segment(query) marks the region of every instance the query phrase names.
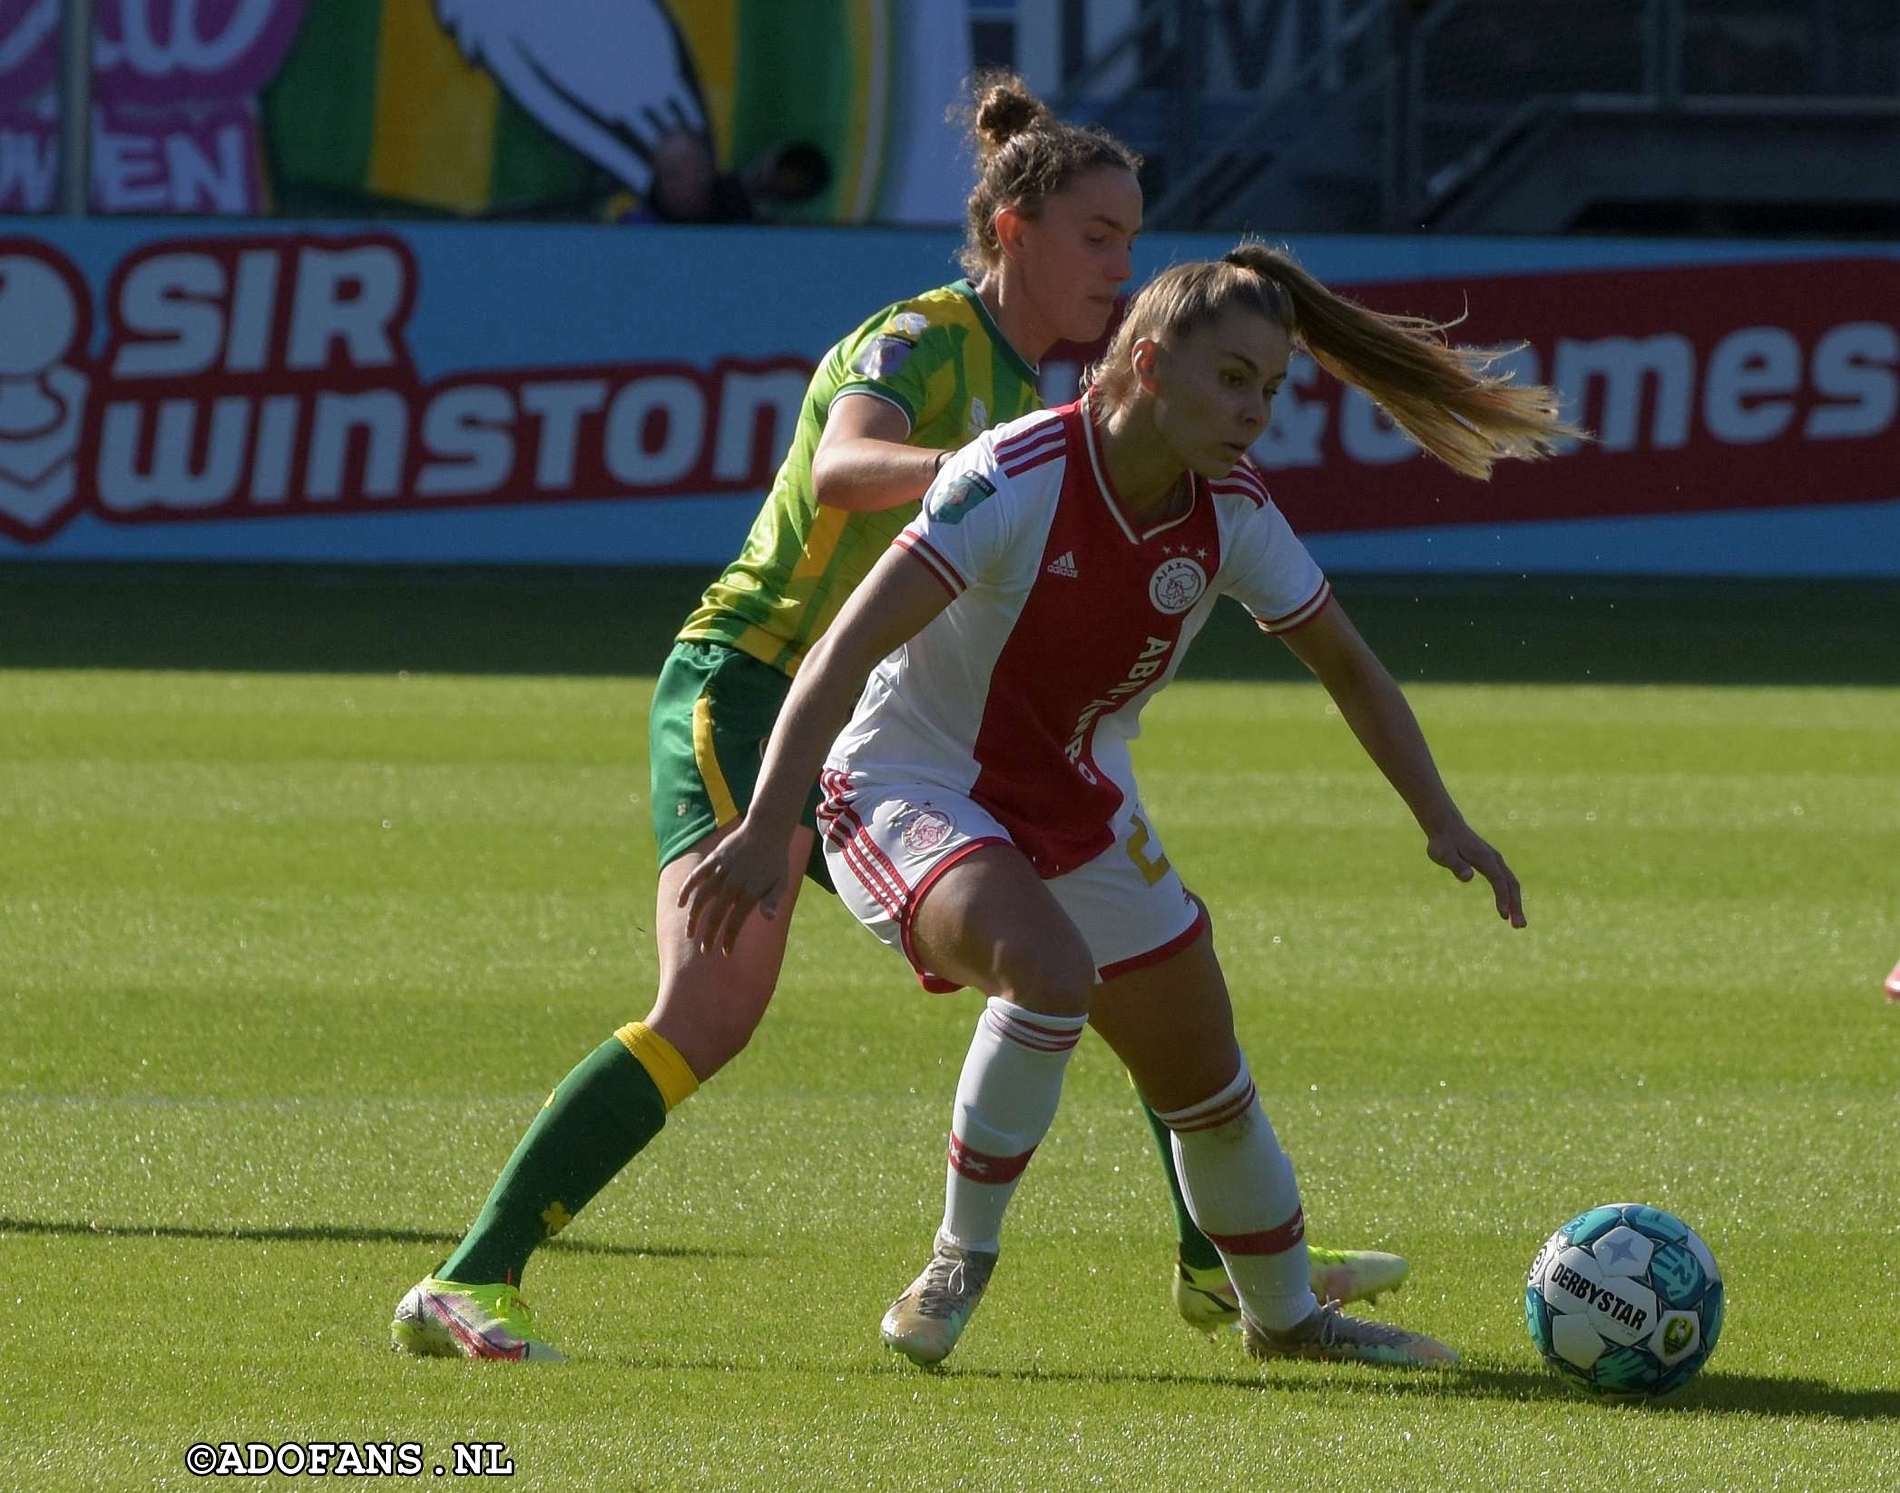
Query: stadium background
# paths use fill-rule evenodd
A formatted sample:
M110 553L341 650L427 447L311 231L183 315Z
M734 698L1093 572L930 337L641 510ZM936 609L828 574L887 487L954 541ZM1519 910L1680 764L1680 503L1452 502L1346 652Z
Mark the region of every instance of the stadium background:
M63 174L58 2L0 0L0 1020L1 1487L177 1487L191 1441L505 1440L523 1486L1015 1488L1656 1486L1866 1488L1898 1481L1892 1129L1900 1013L1878 990L1900 947L1898 302L1900 17L1888 0L755 0L538 0L528 27L478 0L94 0L91 179ZM1465 1371L1424 1381L1245 1360L1184 1331L1167 1307L1167 1215L1124 1075L1089 1043L1012 1222L1006 1271L947 1376L902 1373L873 1330L942 1202L942 1130L971 1008L924 999L829 898L810 896L761 1036L534 1264L527 1287L573 1371L508 1383L382 1352L395 1297L449 1248L553 1079L644 1005L655 980L643 716L671 632L754 511L805 367L882 299L951 277L967 164L941 117L961 77L976 62L1012 62L1069 117L1103 119L1149 157L1138 275L1258 230L1377 304L1469 319L1471 335L1522 340L1602 440L1553 462L1457 484L1402 450L1371 411L1301 372L1257 456L1423 720L1459 797L1525 878L1533 929L1511 936L1417 854L1416 832L1293 659L1221 609L1140 744L1150 806L1216 917L1242 1035L1322 1242L1400 1248L1417 1273L1379 1312L1457 1343ZM1615 1415L1569 1396L1525 1339L1520 1288L1535 1245L1581 1206L1641 1195L1701 1229L1733 1290L1721 1352L1670 1413ZM706 131L758 222L658 222L648 113ZM767 167L800 142L826 162L788 190ZM1046 370L1058 397L1088 350L1067 348Z
M225 0L180 7L113 0L98 5L90 218L52 215L59 173L59 6L6 0L0 98L0 326L0 559L715 564L733 551L783 441L803 372L866 308L952 273L967 166L943 118L972 62L1011 62L1071 116L1101 118L1148 153L1149 223L1137 272L1221 248L1240 229L1287 237L1320 275L1400 309L1468 319L1461 336L1530 343L1528 370L1555 382L1600 443L1478 489L1427 467L1361 399L1339 400L1303 359L1256 456L1330 568L1390 572L1895 575L1900 565L1900 345L1890 184L1900 19L1852 0L1617 0L1580 32L1559 33L1556 11L1480 0L908 5L892 0L726 0L535 12L468 0ZM754 193L755 224L653 222L654 120L710 139L720 169L757 184L757 163L794 141L817 150L827 174L794 200ZM1066 398L1086 348L1049 359L1047 394ZM377 321L338 309L367 283Z

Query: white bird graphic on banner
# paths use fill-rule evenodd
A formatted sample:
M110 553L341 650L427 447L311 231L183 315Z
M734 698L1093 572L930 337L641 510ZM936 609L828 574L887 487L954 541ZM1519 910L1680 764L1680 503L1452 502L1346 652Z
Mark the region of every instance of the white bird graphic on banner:
M625 0L610 6L595 0L541 0L529 7L512 0L436 0L437 17L470 62L488 70L541 124L641 195L649 189L654 142L672 131L706 132L706 121L694 68L681 35L660 0Z
M90 380L65 360L86 354L80 340L81 310L65 280L27 245L20 252L0 254L0 516L30 532L71 499L82 420Z

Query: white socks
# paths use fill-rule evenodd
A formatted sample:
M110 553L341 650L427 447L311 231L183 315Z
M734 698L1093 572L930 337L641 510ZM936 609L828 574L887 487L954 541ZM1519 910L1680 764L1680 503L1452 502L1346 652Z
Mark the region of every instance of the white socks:
M1193 1218L1219 1251L1246 1315L1268 1330L1284 1330L1306 1319L1315 1309L1299 1194L1292 1167L1260 1106L1244 1057L1237 1077L1208 1099L1158 1117L1170 1128L1181 1185ZM981 1016L960 1076L949 1148L943 1234L952 1244L984 1252L998 1249L1002 1220L1017 1183L1055 1116L1067 1063L1087 1018L1044 1015L991 996Z
M1157 1116L1171 1129L1179 1179L1194 1221L1218 1249L1247 1316L1269 1330L1282 1330L1301 1322L1315 1309L1299 1194L1292 1167L1258 1101L1257 1093L1244 1058L1236 1078L1205 1101Z
M1066 1064L1087 1022L1086 1016L1053 1016L1027 1010L998 997L990 997L978 1024L958 1082L949 1151L943 1235L961 1248L996 1251L1002 1220L1019 1178L1056 1115Z

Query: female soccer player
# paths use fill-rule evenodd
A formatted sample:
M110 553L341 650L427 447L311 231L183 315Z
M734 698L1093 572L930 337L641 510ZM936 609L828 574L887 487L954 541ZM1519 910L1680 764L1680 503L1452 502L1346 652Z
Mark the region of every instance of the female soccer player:
M655 924L661 982L647 1019L623 1027L566 1075L521 1139L472 1228L448 1260L401 1299L391 1329L395 1347L422 1354L536 1360L560 1356L536 1336L517 1288L531 1251L559 1230L653 1139L672 1110L743 1049L767 1007L781 966L801 873L827 884L809 803L782 848L786 888L773 917L751 917L716 957L689 940L677 898L683 880L746 809L766 739L796 671L952 453L986 428L1039 408L1035 363L1057 341L1099 339L1126 279L1142 209L1135 156L1107 134L1060 123L1012 76L981 83L972 122L981 171L967 206L966 279L883 309L831 349L812 378L792 446L743 549L687 620L658 680L650 721L651 803L660 867ZM1217 1260L1177 1206L1182 1235L1176 1302L1197 1326L1237 1313ZM1314 1252L1322 1287L1342 1296L1367 1295L1398 1283L1406 1263L1382 1252Z
M1081 401L1000 427L959 453L801 669L775 727L747 816L681 883L688 937L703 949L734 947L756 908L778 909L792 888L785 849L821 763L827 860L847 905L882 940L902 950L926 983L973 986L989 996L958 1084L949 1149L947 1207L929 1265L883 1319L884 1341L920 1364L949 1354L991 1276L1007 1201L1055 1114L1065 1065L1085 1023L1098 1028L1167 1126L1193 1219L1216 1246L1239 1298L1250 1352L1404 1364L1450 1363L1456 1356L1436 1340L1344 1314L1312 1291L1298 1190L1241 1055L1205 909L1180 881L1141 805L1128 752L1141 708L1171 676L1219 594L1232 594L1313 671L1424 831L1428 856L1463 881L1482 874L1503 920L1525 926L1517 878L1454 805L1402 693L1362 640L1243 455L1262 432L1294 344L1376 399L1426 450L1479 477L1499 458L1542 456L1564 435L1551 394L1487 372L1492 353L1446 345L1439 324L1371 312L1330 292L1283 253L1247 241L1220 260L1173 267L1141 291Z

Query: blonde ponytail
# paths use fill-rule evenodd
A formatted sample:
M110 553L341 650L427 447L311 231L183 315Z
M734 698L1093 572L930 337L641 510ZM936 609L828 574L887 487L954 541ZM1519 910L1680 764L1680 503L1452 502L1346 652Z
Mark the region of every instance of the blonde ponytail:
M1363 391L1424 449L1464 475L1487 480L1496 461L1508 458L1535 459L1550 455L1563 442L1588 438L1585 432L1561 419L1555 393L1543 385L1516 385L1508 372L1491 371L1512 349L1449 345L1444 334L1457 324L1373 311L1336 293L1305 271L1286 251L1249 239L1224 256L1221 262L1249 272L1278 290L1290 336L1333 376Z

